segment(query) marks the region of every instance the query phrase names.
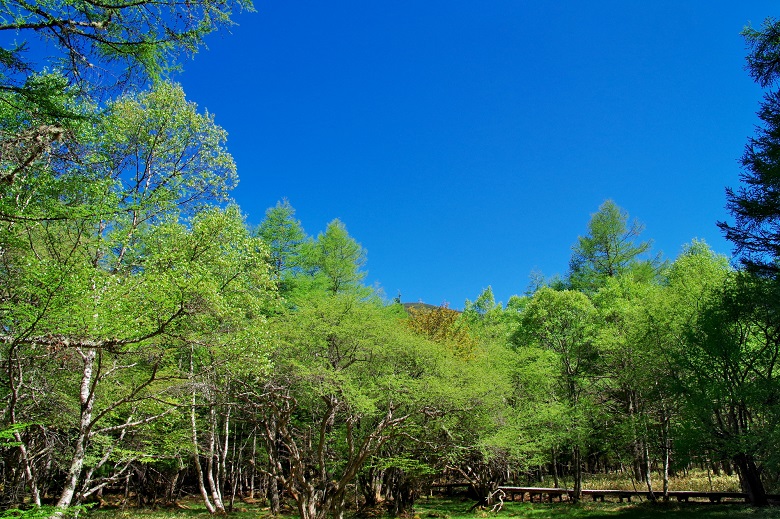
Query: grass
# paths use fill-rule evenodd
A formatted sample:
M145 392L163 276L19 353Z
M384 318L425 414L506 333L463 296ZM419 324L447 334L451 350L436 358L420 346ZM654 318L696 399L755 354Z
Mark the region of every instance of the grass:
M206 509L201 499L195 495L179 501L180 507L175 508L171 507L154 509L129 507L123 510L119 508L109 507L93 510L84 516L88 519L202 519L214 518ZM268 508L257 504L248 504L238 501L234 507L234 511L229 514L230 519L251 519L272 518ZM281 516L284 517L294 518L298 516Z
M488 510L468 511L474 503L470 500L438 498L419 498L413 519L556 519L560 518L591 519L780 519L780 508L776 507L760 509L741 504L679 503L604 503L582 502L577 504L566 502L545 503L507 502L501 511L495 513ZM199 500L194 497L181 502L187 509L123 510L106 508L92 511L82 517L90 519L201 519L211 518ZM235 512L228 515L231 519L272 519L268 509L256 504L237 503ZM293 515L284 515L289 519L297 517Z
M734 492L741 492L739 480L736 474L729 476L724 473L717 475L701 470L689 471L685 476L669 477L669 490L676 490ZM613 474L594 474L586 475L583 482L583 488L592 489L646 490L646 484L640 481L633 481L623 473L615 473ZM653 489L660 491L663 485L662 478L653 472Z
M670 476L669 481L669 490L705 491L728 492L738 492L742 491L737 474L728 475L722 472L718 476L705 470L694 469L678 476ZM633 480L627 472L613 473L583 474L583 489L637 490L646 491L646 486L645 482ZM654 491L661 491L663 484L662 477L656 472L652 473L652 482ZM523 484L519 486L536 486L543 487L552 486L552 478L548 477L543 481L537 481L531 485ZM560 487L572 488L573 484L572 478L560 478Z
M776 507L763 509L751 507L743 504L677 503L603 503L583 502L576 504L567 502L543 503L533 503L507 502L499 513L494 513L487 510L479 510L467 513L473 502L441 499L421 499L415 508L415 519L505 519L512 518L525 519L583 518L592 519L653 519L658 518L691 519L761 519L780 518L780 509Z

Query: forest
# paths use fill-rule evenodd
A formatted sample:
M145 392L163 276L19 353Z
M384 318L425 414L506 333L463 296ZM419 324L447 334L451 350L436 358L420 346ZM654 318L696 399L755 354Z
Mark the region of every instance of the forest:
M595 211L573 247L567 275L535 281L526 293L499 304L489 287L459 310L389 301L364 282L366 252L338 218L315 237L306 233L290 202L281 199L254 229L229 195L238 178L223 130L166 77L181 56L197 51L207 34L253 6L246 0L169 2L80 0L0 1L0 34L13 32L20 39L0 51L0 509L62 517L117 495L141 507L174 503L184 495L198 495L211 514L226 513L244 496L265 500L274 516L292 507L302 519L343 518L347 513L380 508L393 515L408 516L422 493L434 483L468 482L476 500L489 504L500 484L541 481L572 489L579 500L584 474L621 472L662 500L673 476L695 467L736 475L753 505L768 505L767 494L780 492L780 104L780 22L769 19L758 29L745 31L748 73L767 92L758 113L761 121L742 158L742 187L726 191L725 203L734 222L718 224L735 248L735 260L716 254L702 241L692 241L675 260L655 256L639 222L609 198ZM27 51L28 41L47 41L44 66Z

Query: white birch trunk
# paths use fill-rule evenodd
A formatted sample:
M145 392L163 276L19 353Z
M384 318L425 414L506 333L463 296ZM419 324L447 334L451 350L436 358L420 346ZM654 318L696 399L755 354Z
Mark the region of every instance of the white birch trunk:
M55 518L62 517L63 510L71 506L79 481L79 477L83 467L91 423L95 397L93 388L94 370L94 365L97 354L97 349L88 349L85 353L79 347L76 351L81 355L83 362L82 378L80 388L79 396L81 408L79 431L75 444L75 448L65 485L56 505L60 509L50 517Z

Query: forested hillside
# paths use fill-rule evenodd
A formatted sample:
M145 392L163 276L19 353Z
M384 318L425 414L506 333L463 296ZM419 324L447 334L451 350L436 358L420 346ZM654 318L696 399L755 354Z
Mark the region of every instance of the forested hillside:
M528 292L497 304L489 287L463 310L388 302L375 288L364 285L366 252L338 218L315 237L306 233L288 200L269 208L256 229L229 196L238 176L222 129L167 79L166 71L249 3L196 0L187 3L10 0L0 3L0 30L18 33L19 41L0 50L0 397L0 508L45 509L55 517L116 495L140 506L173 502L187 494L199 494L210 513L225 513L240 496L267 500L274 515L291 503L303 519L342 518L349 506L408 514L421 491L435 481L470 482L477 498L489 502L499 484L545 478L580 493L584 473L621 471L661 498L672 475L696 466L737 474L752 503L765 506L768 492L780 492L780 325L778 163L778 22L747 32L749 73L767 90L759 127L743 158L743 186L728 191L726 201L735 221L720 223L742 260L737 266L694 239L676 259L656 256L639 223L609 198L594 212L582 237L573 228L570 270L565 276L538 280ZM35 61L25 42L42 39L49 55Z

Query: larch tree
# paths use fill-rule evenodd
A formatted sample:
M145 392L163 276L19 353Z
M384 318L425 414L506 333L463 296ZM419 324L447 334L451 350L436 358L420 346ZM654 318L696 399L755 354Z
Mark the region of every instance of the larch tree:
M697 409L700 403L690 403L691 394L685 386L692 378L682 366L696 349L691 347L691 330L696 329L703 310L733 272L727 257L714 253L706 243L695 240L684 247L683 251L664 273L664 283L659 297L646 298L642 303L647 308L646 339L657 360L650 365L651 371L643 376L655 379L660 398L655 403L661 405L659 418L661 425L665 489L668 485L670 465L682 466L689 461L706 458L716 463L729 461L700 434L703 429L699 427L686 410Z
M295 277L301 275L305 264L304 251L310 239L305 233L300 222L295 216L295 210L288 200L284 199L266 211L264 219L257 230L257 235L266 243L270 250L270 259L274 274L280 286L280 290L284 295L292 290Z
M749 274L755 276L737 275L722 289L718 300L708 305L701 317L701 329L693 335L694 353L698 353L698 364L712 370L714 375L709 381L712 391L723 392L724 396L714 408L714 415L702 418L717 438L723 439L721 446L738 468L743 485L755 504L766 504L766 498L760 475L767 457L755 442L755 434L769 436L778 434L767 429L765 419L776 414L774 399L762 400L763 390L777 384L773 372L774 360L767 364L768 358L777 358L778 301L778 285L780 270L780 135L780 91L777 87L780 76L780 22L768 17L759 29L747 26L742 33L748 45L747 69L753 79L766 91L758 113L760 123L754 136L749 139L741 159L741 188L726 188L727 208L734 219L734 224L719 221L718 225L735 247L734 251Z
M642 256L650 251L652 245L650 241L637 242L645 227L636 220L629 223L629 214L610 200L606 200L588 222L588 233L578 238L577 244L572 247L572 256L570 260L570 282L573 288L593 294L609 278L618 276L632 270L639 276L653 278L660 259L642 260Z
M316 277L322 280L326 290L332 294L337 294L357 290L362 287L361 283L367 273L363 269L366 262L366 251L355 239L350 236L344 223L337 219L329 223L325 231L319 234L316 240L309 249L309 263Z

